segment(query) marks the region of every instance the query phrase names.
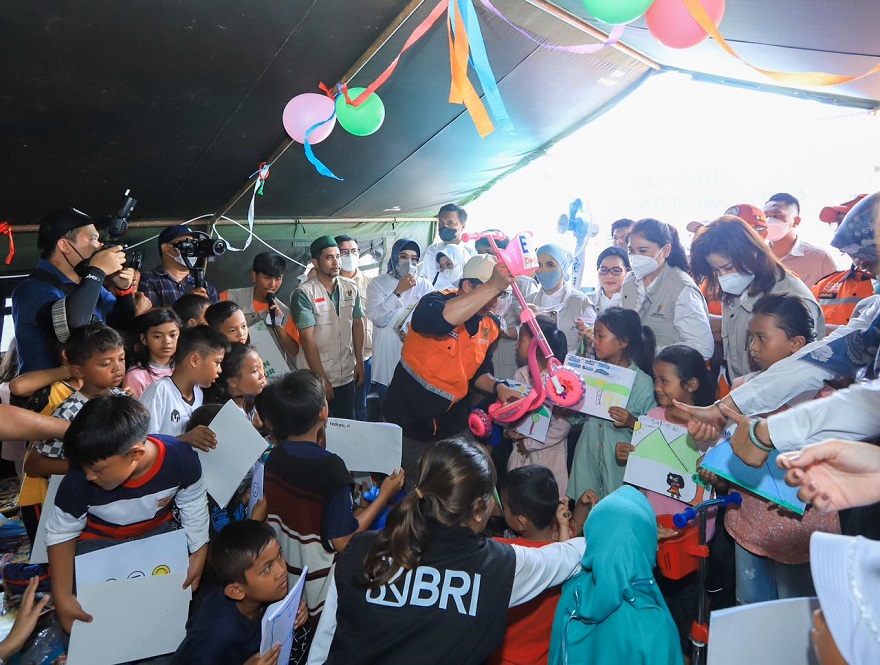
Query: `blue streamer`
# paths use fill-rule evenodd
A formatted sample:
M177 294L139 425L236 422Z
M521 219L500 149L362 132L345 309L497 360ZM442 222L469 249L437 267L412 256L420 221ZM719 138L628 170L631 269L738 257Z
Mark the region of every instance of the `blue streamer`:
M471 55L470 60L472 66L476 72L490 109L494 120L499 128L506 131L513 131L513 126L499 91L495 76L490 64L481 31L480 26L472 0L457 0L459 9L467 32Z
M333 113L325 120L315 124L306 131L304 138L304 151L308 160L315 168L318 173L326 177L332 178L342 182L344 180L337 176L316 157L309 141L309 138L313 131L325 124L332 121L336 115L334 107Z

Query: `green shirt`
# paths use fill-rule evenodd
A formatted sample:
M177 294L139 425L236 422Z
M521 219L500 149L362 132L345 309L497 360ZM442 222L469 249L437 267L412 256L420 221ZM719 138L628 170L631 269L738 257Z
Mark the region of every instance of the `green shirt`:
M316 317L308 294L300 290L295 291L291 300L291 310L295 323L300 330L307 328L314 327L316 323ZM354 306L352 312L353 319L360 319L364 317L364 312L359 292L356 297ZM334 278L334 289L329 295L338 316L339 314L339 304L340 290Z

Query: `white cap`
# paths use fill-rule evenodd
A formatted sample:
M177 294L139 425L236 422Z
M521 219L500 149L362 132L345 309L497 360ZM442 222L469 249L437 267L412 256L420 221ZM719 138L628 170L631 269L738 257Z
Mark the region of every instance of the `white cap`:
M490 255L482 254L470 258L464 266L462 277L466 279L475 279L479 280L483 283L487 282L491 279L496 262L495 258Z

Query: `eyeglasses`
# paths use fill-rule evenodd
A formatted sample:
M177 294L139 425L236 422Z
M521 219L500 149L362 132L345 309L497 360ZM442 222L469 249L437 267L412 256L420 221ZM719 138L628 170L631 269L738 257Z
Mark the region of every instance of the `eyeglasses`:
M359 256L359 250L357 249L346 249L344 250L340 250L340 255L343 256L351 255L355 256Z
M604 267L600 267L598 270L598 274L604 276L610 274L614 276L619 276L624 273L626 269L619 267L610 268Z

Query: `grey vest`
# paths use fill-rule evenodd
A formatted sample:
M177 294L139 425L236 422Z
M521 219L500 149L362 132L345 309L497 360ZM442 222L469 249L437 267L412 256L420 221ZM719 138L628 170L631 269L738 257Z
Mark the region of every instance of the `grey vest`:
M254 287L241 287L243 288L230 289L226 291L228 300L236 303L244 314L248 327L253 326L257 321L265 320L267 316L267 312L255 312L253 305L254 299ZM288 366L292 370L296 369L296 365L295 358L291 358L287 351L277 338L277 336L273 336L276 346L287 362ZM290 310L280 299L276 299L276 303L285 317L284 322L291 316ZM279 323L279 328L283 327L283 323Z

